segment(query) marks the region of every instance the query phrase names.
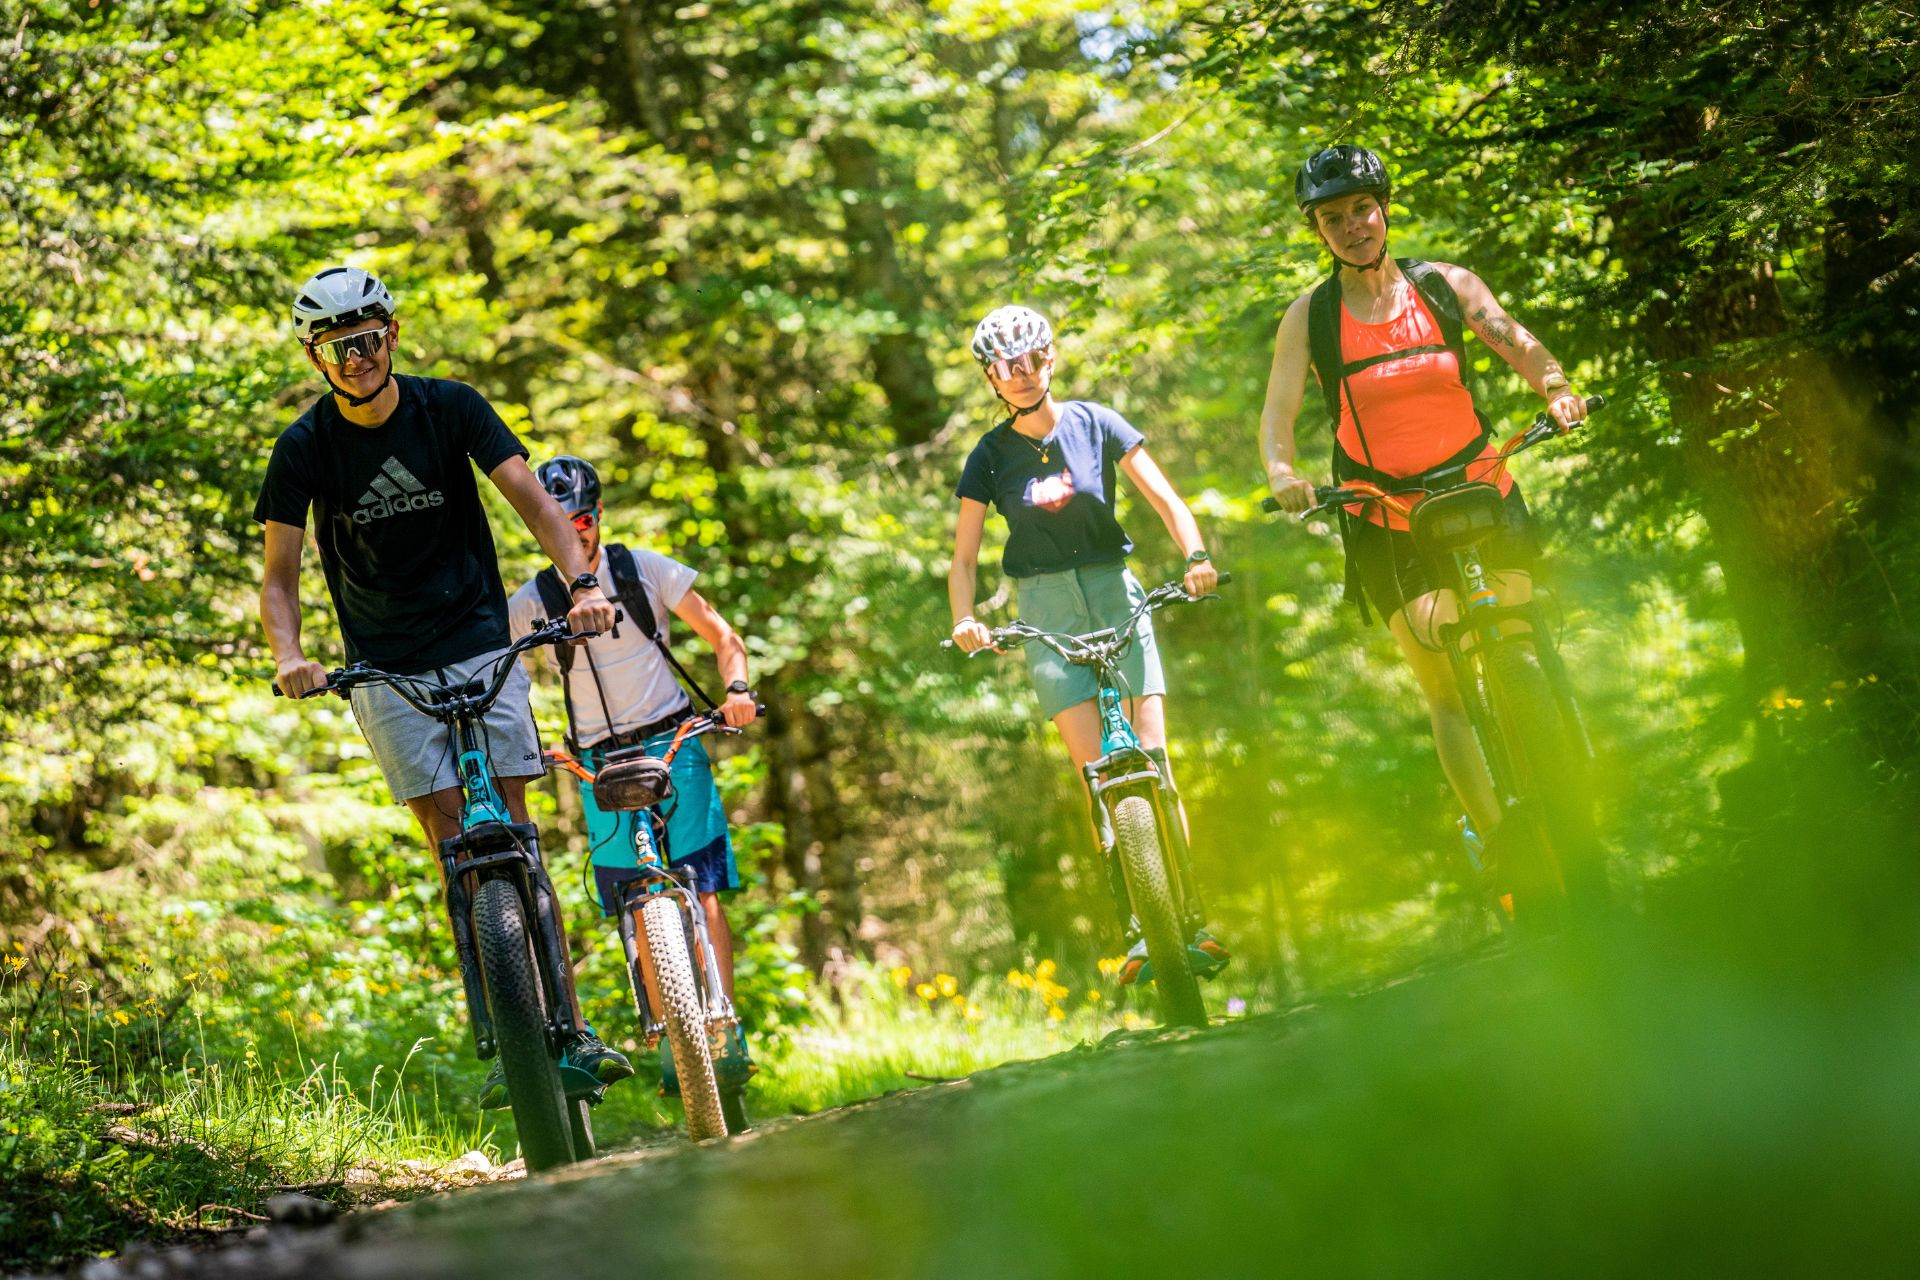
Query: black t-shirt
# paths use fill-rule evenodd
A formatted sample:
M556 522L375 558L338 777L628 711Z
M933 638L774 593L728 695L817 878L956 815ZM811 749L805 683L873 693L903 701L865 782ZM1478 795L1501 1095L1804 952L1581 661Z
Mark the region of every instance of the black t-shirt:
M400 394L397 410L379 427L359 427L340 416L331 393L322 397L275 441L253 518L305 528L309 506L315 511L319 556L350 659L403 673L415 673L470 658L509 644L506 600L487 518L469 459L487 475L509 458L529 453L478 390L456 381L395 375Z
M1062 405L1056 427L1043 442L1017 434L1008 420L984 435L969 455L955 495L996 506L1009 525L1002 570L1010 577L1019 578L1123 560L1134 546L1114 515L1115 463L1144 442L1145 436L1110 407L1073 400Z

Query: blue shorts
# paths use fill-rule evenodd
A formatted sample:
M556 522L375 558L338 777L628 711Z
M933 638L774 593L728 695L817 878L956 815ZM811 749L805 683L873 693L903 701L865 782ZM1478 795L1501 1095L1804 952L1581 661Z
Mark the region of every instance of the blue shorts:
M1145 590L1122 561L1085 568L1017 578L1019 619L1045 631L1078 635L1121 625L1146 596ZM1041 643L1029 641L1023 647L1044 719L1051 719L1068 708L1096 698L1100 687L1093 668L1071 664ZM1134 642L1121 662L1120 694L1125 699L1166 693L1166 685L1150 617L1142 619Z
M735 891L741 886L724 810L712 776L710 759L703 743L694 738L684 743L670 765L674 793L661 808L666 820L666 846L661 855L670 868L690 870L695 888L702 893ZM635 837L648 816L643 811L607 812L595 805L590 786L582 781L579 786L590 844L590 857L596 889L605 916L617 913L619 888L639 866ZM648 756L662 757L673 741L673 730L649 738L643 745ZM586 767L598 773L605 754L601 748L588 748L579 753Z

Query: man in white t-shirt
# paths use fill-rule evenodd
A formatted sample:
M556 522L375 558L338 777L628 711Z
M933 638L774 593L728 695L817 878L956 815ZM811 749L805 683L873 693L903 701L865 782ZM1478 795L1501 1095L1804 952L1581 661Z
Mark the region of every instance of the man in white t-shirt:
M664 755L679 724L696 711L665 653L670 617L678 617L713 648L727 695L717 708L731 727L745 727L757 717L743 642L729 624L692 586L697 571L655 551L630 549L632 566L643 600L619 599L626 622L563 655L550 647L528 653L524 659L560 672L566 695L570 742L587 768L597 772L607 751L641 745L648 755ZM733 996L733 939L719 895L741 887L729 831L702 739L685 740L670 764L675 799L669 805L665 854L673 868L691 871L728 998ZM625 589L602 537L601 485L593 467L577 457L561 456L542 464L536 475L570 516L596 578L613 596ZM635 824L644 814L601 811L584 782L579 788L590 841L595 885L604 914L617 912L620 888L637 867ZM548 612L536 579L523 585L509 600L509 626L514 637L529 633ZM744 1080L751 1070L744 1039L736 1025L731 1042L715 1063L723 1083ZM677 1081L665 1039L661 1042L663 1090L677 1093ZM645 627L641 609L649 610L653 627Z

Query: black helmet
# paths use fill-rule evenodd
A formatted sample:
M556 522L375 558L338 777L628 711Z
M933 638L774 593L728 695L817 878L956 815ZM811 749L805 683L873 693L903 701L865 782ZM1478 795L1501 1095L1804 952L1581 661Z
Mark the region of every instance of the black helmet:
M1301 211L1308 214L1316 204L1358 192L1372 193L1385 208L1391 195L1391 183L1382 160L1371 150L1349 144L1338 144L1319 151L1301 166L1295 180L1296 201Z
M541 484L570 515L595 508L601 499L601 485L595 469L583 459L569 455L561 455L541 464L536 474Z

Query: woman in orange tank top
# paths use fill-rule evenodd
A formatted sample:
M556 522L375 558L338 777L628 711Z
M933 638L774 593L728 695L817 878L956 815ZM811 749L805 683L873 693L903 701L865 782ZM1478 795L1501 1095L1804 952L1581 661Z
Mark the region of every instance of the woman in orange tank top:
M1439 467L1497 453L1432 309L1387 249L1390 182L1378 155L1343 143L1314 154L1296 176L1296 197L1316 236L1338 263L1340 383L1335 456L1336 479L1369 478L1387 487ZM1415 553L1402 516L1383 514L1377 506L1356 510L1345 523L1349 595L1358 587L1384 618L1425 694L1442 767L1476 830L1489 838L1500 822L1499 805L1447 658L1435 640L1440 626L1459 617L1459 604ZM1284 511L1301 512L1313 505L1313 484L1296 473L1294 431L1313 362L1308 294L1293 301L1279 326L1261 423L1262 454L1271 489ZM1587 410L1558 361L1530 332L1513 320L1473 271L1435 262L1427 287L1451 287L1467 326L1545 398L1548 412L1565 431L1584 419ZM1484 549L1502 605L1529 600L1536 542L1523 499L1510 478L1502 475L1509 531Z

